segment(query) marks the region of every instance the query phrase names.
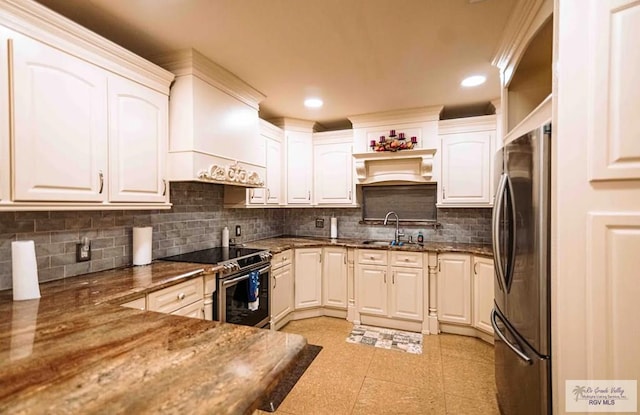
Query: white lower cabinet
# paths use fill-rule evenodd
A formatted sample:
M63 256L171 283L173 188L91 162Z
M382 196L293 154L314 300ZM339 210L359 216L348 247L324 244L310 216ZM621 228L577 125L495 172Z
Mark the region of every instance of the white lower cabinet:
M322 306L322 248L303 248L295 250L295 291L295 310L301 309Z
M273 328L277 327L279 322L281 321L294 310L295 306L294 299L294 278L291 254L292 250L288 250L281 253L274 255L272 262L273 269L271 279L271 294L270 298L271 306L271 325Z
M193 313L193 308L180 309L197 303L203 312L198 318L204 318L204 306L203 302L204 292L204 282L202 277L197 277L171 286L163 289L152 292L147 295L147 310L152 311L174 314L184 315Z
M494 264L492 259L483 257L473 256L473 323L474 327L484 331L493 335L493 328L490 319L490 315L494 305Z
M490 317L491 311L494 305L494 265L492 259L474 255L455 253L444 253L438 255L437 301L438 319L440 323L454 323L460 326L471 326L488 334L493 333Z
M470 325L472 323L471 316L471 263L469 254L446 253L438 254L438 275L437 282L438 288L437 292L438 318L439 322L446 322Z
M358 255L359 261L356 272L357 308L359 313L382 317L418 321L423 321L424 288L423 284L422 253L418 252L402 252L402 260L407 262L408 266L400 266L392 265L399 263L398 252L390 252L379 250L360 250Z
M375 265L358 265L356 275L357 297L356 295L357 307L359 313L383 316L387 316L388 312L388 300L386 276L387 272L387 266Z
M420 321L423 319L423 273L422 269L412 268L391 267L391 287L390 291L391 297L389 313L391 317Z
M347 309L347 249L340 247L325 247L323 250L323 266L322 270L323 292L323 306L343 309Z

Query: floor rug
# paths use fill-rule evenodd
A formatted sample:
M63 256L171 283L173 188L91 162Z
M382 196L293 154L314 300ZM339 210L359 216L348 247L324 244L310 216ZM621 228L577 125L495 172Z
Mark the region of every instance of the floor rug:
M280 380L274 389L263 400L258 409L268 412L275 412L279 406L321 350L322 346L307 344L300 353L298 358L287 371L287 373Z
M410 332L367 326L355 325L346 340L349 343L357 343L385 349L398 350L414 354L422 354L422 343L423 337L421 333Z

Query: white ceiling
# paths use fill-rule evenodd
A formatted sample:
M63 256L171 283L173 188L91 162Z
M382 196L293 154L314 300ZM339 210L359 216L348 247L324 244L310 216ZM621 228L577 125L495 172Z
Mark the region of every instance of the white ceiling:
M267 96L261 104L261 118L291 117L318 121L327 126L336 125L351 115L398 109L437 105L465 105L486 102L500 96L498 70L490 64L509 14L517 0L163 0L37 0L43 4L142 56L152 60L155 54L192 47L229 70ZM489 80L482 86L470 89L459 87L461 79L472 74L485 74ZM319 95L324 101L324 108L312 110L304 108L303 101L307 95Z

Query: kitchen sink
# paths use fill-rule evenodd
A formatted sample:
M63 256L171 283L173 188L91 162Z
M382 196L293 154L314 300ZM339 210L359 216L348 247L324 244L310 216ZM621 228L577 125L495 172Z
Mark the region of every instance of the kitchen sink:
M386 241L368 240L361 242L366 245L370 245L387 246L391 245L391 243L390 241Z

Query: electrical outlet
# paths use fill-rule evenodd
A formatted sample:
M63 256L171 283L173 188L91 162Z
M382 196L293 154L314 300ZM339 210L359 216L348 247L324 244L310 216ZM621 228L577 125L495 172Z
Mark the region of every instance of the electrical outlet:
M91 260L91 243L87 240L83 238L83 243L76 243L76 262L85 262Z
M235 235L239 237L240 235L241 237L241 227L240 225L236 225L235 230Z
M318 228L324 228L324 219L318 218L315 221L315 227Z

